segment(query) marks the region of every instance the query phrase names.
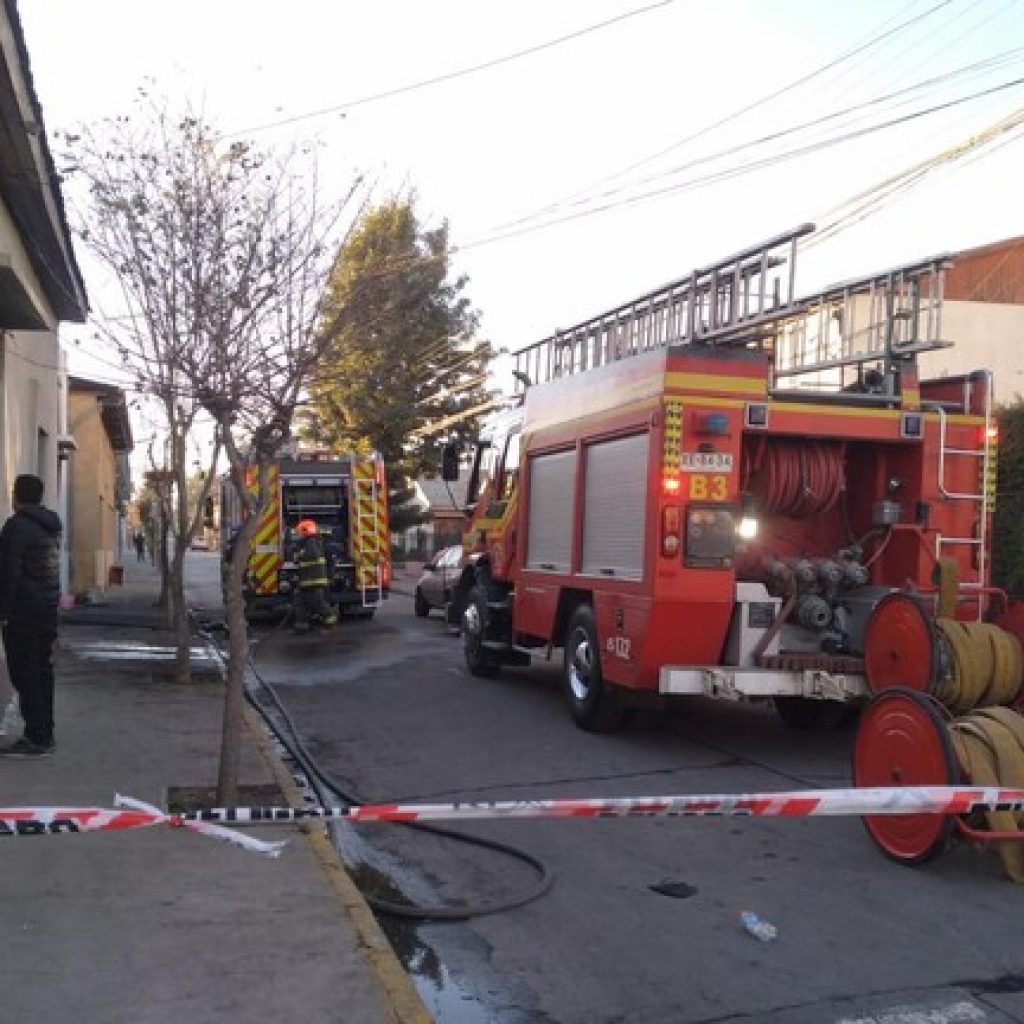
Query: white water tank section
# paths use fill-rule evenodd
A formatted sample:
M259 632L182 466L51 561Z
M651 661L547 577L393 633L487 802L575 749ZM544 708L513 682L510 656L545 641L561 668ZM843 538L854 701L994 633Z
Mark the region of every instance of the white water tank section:
M730 666L755 667L753 653L765 634L780 614L782 600L771 596L763 583L738 581L736 585L736 598L725 647L723 663ZM774 655L779 653L780 645L779 630L761 654Z

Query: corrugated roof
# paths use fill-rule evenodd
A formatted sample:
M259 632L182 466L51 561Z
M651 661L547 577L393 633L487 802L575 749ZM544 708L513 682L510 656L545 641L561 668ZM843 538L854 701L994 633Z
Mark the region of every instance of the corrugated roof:
M88 312L88 301L84 281L76 258L58 173L47 141L42 109L35 91L26 41L15 0L5 0L4 8L16 46L18 66L11 69L0 53L0 125L3 130L3 144L0 156L0 191L25 241L25 248L58 318L62 320L84 322ZM33 120L28 124L21 113L14 87L14 72L24 81ZM31 141L34 137L44 166L39 167Z
M445 509L461 511L465 506L469 475L468 469L463 467L458 481L446 484L438 475L431 478L421 477L416 481L431 510Z

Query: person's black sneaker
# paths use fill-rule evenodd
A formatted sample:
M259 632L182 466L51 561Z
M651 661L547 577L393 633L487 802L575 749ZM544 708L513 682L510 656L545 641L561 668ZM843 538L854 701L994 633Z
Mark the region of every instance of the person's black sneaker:
M54 750L54 745L43 746L24 738L5 748L0 748L0 757L23 759L36 759L50 756Z

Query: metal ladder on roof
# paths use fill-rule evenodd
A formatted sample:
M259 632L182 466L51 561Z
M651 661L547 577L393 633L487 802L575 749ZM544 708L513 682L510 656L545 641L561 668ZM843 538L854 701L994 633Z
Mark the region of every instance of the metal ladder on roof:
M991 372L985 370L986 382L983 412L984 422L983 435L978 448L960 448L949 445L948 428L948 410L940 403L925 403L923 407L938 414L940 423L938 485L940 492L946 500L975 502L979 508L979 522L977 534L969 536L943 536L940 532L936 537L935 555L937 559L957 549L967 548L976 553L977 580L959 583L960 590L977 592L977 620L981 620L985 608L980 593L988 576L988 546L989 520L995 500L997 451L993 410L993 380ZM954 490L946 475L952 459L978 460L978 488L976 492ZM970 384L965 379L963 409L965 413L971 413Z
M773 391L808 395L841 392L852 404L900 398L899 370L903 360L919 353L947 347L951 344L941 339L941 319L947 258L939 257L832 286L806 299L802 311L780 322L773 344Z
M794 291L797 241L814 230L814 224L804 224L678 279L622 305L516 352L514 369L518 388L544 383L555 378L576 374L657 348L699 342L710 344L741 344L756 338L772 323L798 309Z

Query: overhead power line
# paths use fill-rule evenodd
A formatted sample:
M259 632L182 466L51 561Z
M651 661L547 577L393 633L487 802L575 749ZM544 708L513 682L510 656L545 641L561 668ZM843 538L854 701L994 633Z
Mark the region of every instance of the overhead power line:
M939 112L957 107L967 102L1024 85L1024 76L901 116L767 156L758 160L748 161L634 195L616 199L600 205L468 242L452 250L458 252L546 229L561 224L607 212L614 209L668 196L751 174L757 171L926 117Z
M785 85L725 115L721 118L628 165L541 209L499 227L511 227L542 215L556 211L568 203L591 194L593 190L618 179L728 124L786 94L803 86L850 59L876 46L896 34L930 16L950 4L953 0L940 0L929 8L889 29L878 33L808 73L797 78ZM913 6L912 2L904 11Z
M971 63L906 87L818 117L779 129L761 136L693 159L664 171L573 201L568 207L586 207L598 200L607 199L644 185L670 178L688 170L799 134L809 129L840 121L854 115L891 104L894 109L905 105L914 94L933 92L936 86L943 86L961 78L978 78L998 68L1018 63L1024 58L1024 47L1017 47L995 56ZM541 218L538 216L531 218L524 218L509 225L513 226Z
M887 178L868 189L857 193L816 219L822 227L803 243L803 248L810 248L827 240L873 215L896 198L920 184L925 177L941 167L952 164L971 153L977 159L982 149L999 140L993 149L1024 138L1024 107L954 145Z
M490 60L340 103L254 126L244 130L223 134L221 138L231 138L309 120L344 111L436 85L515 61L556 47L631 19L674 4L679 0L659 0L653 3L629 11L560 36ZM946 4L952 0L943 0Z

